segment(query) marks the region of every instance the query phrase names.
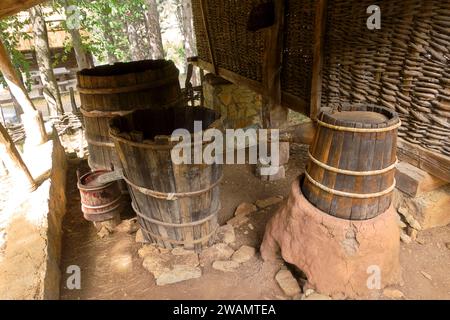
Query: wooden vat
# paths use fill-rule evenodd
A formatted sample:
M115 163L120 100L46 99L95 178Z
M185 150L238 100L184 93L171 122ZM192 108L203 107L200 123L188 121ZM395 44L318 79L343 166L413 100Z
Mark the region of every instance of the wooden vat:
M167 248L178 246L183 246L187 249L199 250L210 243L217 227L217 215L220 208L219 185L222 175L222 166L218 164L176 164L171 157L171 152L178 142L171 141L171 134L175 129L184 128L192 133L195 120L202 121L202 129L213 128L221 128L222 124L219 114L212 110L199 107L170 107L168 108L155 108L136 111L128 115L112 119L110 123L110 134L115 144L124 172L124 178L128 185L132 200L132 205L137 215L145 238L151 242ZM187 148L191 151L190 160L194 157L194 143L189 143ZM199 143L201 152L210 143Z
M395 186L395 177L397 128L401 125L396 113L386 108L372 105L358 105L344 104L340 111L326 109L318 116L318 128L313 142L310 147L309 154L310 159L305 174L302 190L308 200L319 209L331 215L341 218L352 220L361 220L373 218L388 209L391 203L392 193Z
M101 66L90 69L85 69L77 73L78 86L81 102L81 110L85 119L86 136L89 150L89 166L94 170L111 168L111 164L120 169L120 162L114 150L114 145L109 136L108 121L113 117L119 115L125 115L137 109L176 105L182 101L181 91L178 78L179 72L172 61L160 60L144 60L135 62Z

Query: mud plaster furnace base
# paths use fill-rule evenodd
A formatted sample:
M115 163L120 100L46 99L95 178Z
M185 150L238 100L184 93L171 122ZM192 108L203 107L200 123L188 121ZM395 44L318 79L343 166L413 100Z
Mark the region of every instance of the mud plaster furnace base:
M321 293L336 297L353 298L374 296L377 291L377 271L380 271L380 289L401 282L401 273L399 261L400 241L395 209L391 206L388 210L373 219L361 221L339 219L324 213L308 202L301 192L299 181L304 180L302 175L292 185L290 194L286 202L271 219L267 225L261 249L261 254L264 260L270 260L277 259L279 252L285 261L296 266L306 274L308 281L307 287L312 288Z

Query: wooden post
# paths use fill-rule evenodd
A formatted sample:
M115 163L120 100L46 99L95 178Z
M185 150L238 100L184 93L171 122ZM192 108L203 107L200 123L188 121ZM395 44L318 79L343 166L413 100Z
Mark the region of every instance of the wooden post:
M320 112L321 105L322 87L322 78L323 56L323 46L325 33L326 23L326 12L327 0L318 0L316 6L315 14L314 35L313 60L312 73L311 95L310 112L310 118L315 120Z
M263 84L267 92L263 97L263 125L267 128L278 128L287 122L288 109L282 106L281 101L281 75L283 51L284 17L284 10L285 8L283 0L277 0L274 2L275 16L274 24L266 30L263 70Z
M24 111L25 113L22 117L27 135L27 140L31 144L37 145L47 142L47 137L42 117L39 111L34 106L18 74L15 69L5 48L1 40L0 41L0 69L8 85L13 96L18 102Z
M3 149L4 159L1 159L6 162L9 167L9 172L13 171L17 176L18 179L21 183L22 181L26 184L26 188L30 191L33 191L38 187L22 158L15 145L4 126L0 123L0 147Z

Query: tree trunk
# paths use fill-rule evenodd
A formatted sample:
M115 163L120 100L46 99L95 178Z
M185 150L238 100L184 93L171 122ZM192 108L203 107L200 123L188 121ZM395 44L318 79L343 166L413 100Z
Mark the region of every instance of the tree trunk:
M194 35L193 26L192 5L191 0L179 0L180 2L178 8L178 18L181 31L184 39L183 43L186 59L190 57L196 56L196 44ZM194 86L199 85L199 78L198 73L194 71L192 75L191 81ZM187 71L187 65L186 68Z
M31 191L35 190L37 186L31 174L23 160L15 145L4 126L0 123L0 145L2 156L2 160L6 162L9 172L11 172L15 175L15 179L18 183L17 187L22 186Z
M0 70L2 73L12 95L18 102L25 113L22 117L27 138L27 143L37 145L47 142L47 137L44 124L40 113L33 104L17 72L12 63L9 55L2 41L0 39Z
M109 19L109 16L105 14L104 18L102 21L103 26L102 31L103 37L109 45L109 48L106 48L107 55L107 59L109 64L113 64L119 61L119 60L114 51L110 50L110 48L114 48L115 46L115 42L114 38L112 34L111 28L108 22L107 23L107 19Z
M135 22L129 21L125 21L125 22L127 29L127 36L130 46L130 51L132 59L135 61L143 60L144 59L143 54L141 47L140 40L137 28L137 23Z
M68 32L70 33L72 40L72 44L75 52L77 63L79 70L85 69L93 67L92 62L88 54L83 46L81 35L79 29L71 26L67 26ZM64 7L66 15L67 16L72 13L70 9L71 5L68 0L64 0Z
M160 59L164 58L164 52L161 34L159 16L156 0L146 0L147 8L148 9L145 16L146 20L149 43L151 58L154 59Z
M47 100L50 107L50 112L53 117L58 114L64 112L60 94L57 82L54 73L51 58L51 54L48 39L48 35L46 25L41 6L37 5L29 10L33 27L35 50L41 78L44 87L48 89L50 96Z

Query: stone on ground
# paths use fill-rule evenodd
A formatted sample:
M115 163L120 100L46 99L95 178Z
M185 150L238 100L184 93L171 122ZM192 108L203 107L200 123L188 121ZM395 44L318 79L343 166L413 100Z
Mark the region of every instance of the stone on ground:
M250 203L244 202L240 204L235 211L234 216L246 216L256 211L257 211L257 207L254 204Z
M291 296L292 297L300 293L300 287L297 281L289 270L283 269L276 274L275 278L280 287L287 296Z
M383 295L388 298L395 299L400 299L404 297L404 293L399 290L390 288L387 288L383 290Z
M111 232L105 227L102 227L100 231L97 234L97 236L101 239L105 238L107 235L108 237Z
M218 228L217 235L217 237L219 241L227 244L231 244L235 242L236 241L234 229L232 225L228 224Z
M247 262L248 261L254 256L256 252L255 248L249 246L243 245L232 255L231 259L236 262L241 263Z
M184 281L201 277L202 273L200 268L186 265L174 265L172 269L168 271L165 271L158 276L156 282L157 286L163 286L168 284L172 284Z
M229 225L236 228L241 226L249 222L249 217L246 215L240 215L236 216L227 221L227 225Z
M227 260L233 255L234 251L231 247L224 243L218 243L206 249L205 249L201 252L200 257L201 262L205 265L217 260Z
M306 289L304 293L304 296L307 297L316 292L312 289L310 288L308 289Z
M277 204L283 200L283 197L281 196L275 196L256 201L256 206L260 209L275 205L276 204Z
M161 255L150 255L145 258L144 257L143 266L147 271L149 271L157 280L163 273L168 272L171 270L169 261L170 260L165 257Z
M195 252L191 251L193 250L187 250L182 247L177 247L173 249L172 249L171 253L173 254L171 255L179 256L190 255Z
M306 297L305 296L303 300L332 300L331 297L314 292L315 293L310 294L310 295Z
M175 266L176 265L195 267L199 266L199 261L198 254L193 251L189 252L188 250L188 253L180 255L173 255L172 259L171 260L171 264Z
M136 233L135 240L138 243L150 243L146 240L145 240L142 230L143 229L138 229Z
M400 234L400 238L402 241L403 242L407 244L411 243L412 239L411 241L410 235L409 237L406 233L402 232Z
M138 231L139 229L139 225L136 218L131 218L133 219L124 220L118 225L116 226L115 231L122 233L125 233L132 234Z
M400 207L398 210L398 211L405 219L408 224L413 228L419 231L422 229L420 224L412 215L408 210L406 207Z
M218 260L220 261L215 261L212 266L214 269L225 272L233 272L238 268L240 264L238 262L232 261L222 261Z

